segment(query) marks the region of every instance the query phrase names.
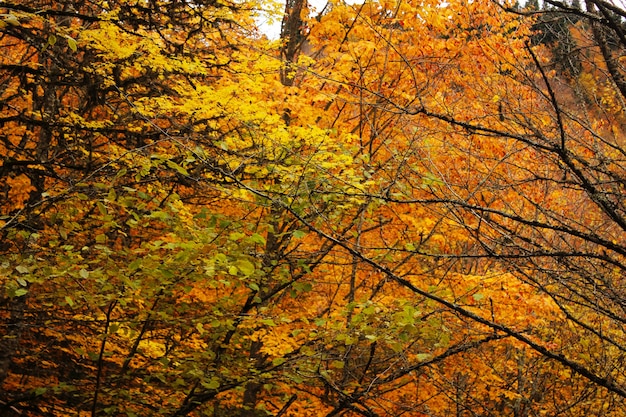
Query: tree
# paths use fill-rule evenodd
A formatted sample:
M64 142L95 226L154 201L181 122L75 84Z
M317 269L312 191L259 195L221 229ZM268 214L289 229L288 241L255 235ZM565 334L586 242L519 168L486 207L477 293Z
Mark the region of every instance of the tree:
M11 53L3 58L2 175L7 179L2 202L3 274L2 314L6 336L2 341L2 413L57 415L76 413L187 415L198 408L246 410L231 392L242 389L273 365L263 359L250 363L256 331L277 325L285 314L261 318L263 305L283 296L329 249L327 244L304 256L288 245L294 222L275 220L273 205L250 194L247 183L288 200L287 190L310 175L319 163L338 164L342 155L316 151L329 134L319 129L288 128L280 116L285 96L275 76L280 68L267 45L256 36L247 10L254 5L206 2L151 2L145 5L125 1L88 4L34 2L17 4L3 2L2 42ZM309 288L302 283L295 294ZM266 105L274 93L275 104Z
M415 244L424 240L414 235L404 253L448 259L448 268L483 269L485 260L494 260L489 272L506 270L550 299L550 322L530 324L534 330L515 327L506 316L498 317L498 304L485 304L482 313L460 306L457 298L441 297L395 272L395 267L356 250L375 268L413 291L469 319L517 339L549 359L618 397L624 395L620 365L622 359L621 280L622 251L618 245L623 232L621 216L621 142L618 125L608 129L598 119L598 106L582 107L570 83L545 69L545 51L523 46L526 36L524 21L492 11L488 17L482 3L471 6L451 4L444 9L450 13L437 12L447 24L436 32L438 40L410 43L430 50L421 68L415 52L403 49L409 42L394 42L392 35L380 32L381 43L389 45L382 54L398 51L398 57L384 60L385 72L358 63L374 63L380 49L371 46L367 54L353 54L357 67L375 74L402 74L389 68L398 63L405 70L404 87L397 82L388 90L380 89L390 82L347 82L343 85L357 86L351 97L363 97L360 103L377 103L370 111L407 118L405 130L413 129L424 155L411 166L413 175L402 176L396 166L380 170L394 180L391 187L372 193L379 200L414 213L425 204L441 215L441 221L426 236L446 235L453 242L437 250ZM615 65L615 52L608 52L605 42L590 54L595 63L600 56L607 81L600 109L620 101L620 71ZM578 12L579 16L601 25L599 14ZM406 145L406 132L387 136ZM426 181L421 190L411 183L416 177ZM434 78L437 56L441 60L439 77ZM507 38L498 38L494 27L502 28ZM614 18L605 21L619 35ZM379 129L373 130L377 139L385 143ZM443 44L438 54L432 52L436 43ZM577 13L563 5L559 12ZM430 19L421 17L435 27L437 19ZM396 19L398 14L388 13L385 18ZM444 67L454 57L453 68ZM480 30L491 29L491 36ZM368 114L368 121L378 120Z
M599 386L611 395L622 396L621 354L621 287L619 283L621 251L616 245L622 232L619 219L620 149L617 124L611 130L598 120L598 106L582 107L574 83L544 68L550 52L524 45L529 39L529 21L491 9L481 3L470 6L453 4L430 9L372 5L336 9L312 31L311 42L323 48L323 61L330 68L342 68L333 79L328 69L317 70L326 77L313 87L323 93L315 97L329 113L326 124L358 133L365 164L369 188L364 194L384 208L385 240L363 247L364 235L342 246L363 263L406 288L475 323L479 323L522 342L547 359L558 363L554 376L573 373L588 383L581 386L582 392L595 392ZM515 322L504 302L482 303L482 311L463 306L458 296L439 294L426 284L433 279L418 273L426 265L429 274L444 274L435 282L444 282L452 270L501 272L501 290L506 290L514 276L523 284L536 289L547 321ZM619 87L619 78L604 85L604 94L593 91L604 113L621 101L611 86ZM597 79L609 81L611 58L599 48L582 63L583 73L599 62L609 75ZM435 228L418 227L416 219L435 215ZM585 407L570 392L567 407ZM412 23L407 17L417 16L427 25ZM395 222L399 234L389 238ZM434 266L422 257L440 261ZM597 393L591 401L605 401ZM602 19L578 13L597 22ZM448 238L433 244L439 236ZM399 213L412 213L402 219Z
M560 12L581 17L570 29L571 38L584 49L579 74L564 75L549 68L550 50L530 44L534 20L491 2L367 2L361 5L336 5L318 20L306 18L304 2L288 4L281 45L266 40L253 29L254 3L200 2L98 2L64 5L34 1L20 4L2 3L2 42L8 52L2 59L2 193L2 316L6 337L1 340L1 412L28 415L367 415L585 415L599 409L622 415L622 302L621 267L619 90L607 63L617 52L603 53L585 19L602 24L595 11L554 4ZM300 51L303 34L315 52L311 58Z

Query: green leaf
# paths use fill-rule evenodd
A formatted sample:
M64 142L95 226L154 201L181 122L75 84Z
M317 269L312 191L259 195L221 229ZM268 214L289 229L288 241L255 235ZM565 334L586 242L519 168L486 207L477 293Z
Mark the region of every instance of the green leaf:
M282 357L279 357L272 360L272 365L275 366L279 366L286 362L286 359Z
M175 170L179 173L185 176L189 176L189 172L184 168L178 164L171 160L167 160L167 163L166 161L167 166Z
M258 244L265 245L266 243L266 241L264 237L259 234L256 233L252 235L247 239L252 243L256 243Z
M316 355L317 352L312 348L312 347L304 345L300 350L300 353L306 356L310 357Z
M7 23L13 26L20 26L21 24L19 20L16 16L11 13L7 14L3 14L1 15L5 23Z
M362 314L369 315L376 313L377 309L378 308L374 305L368 305L362 310Z
M201 384L204 388L212 390L219 388L220 384L219 380L215 378L214 378L209 381L203 381Z
M142 267L143 259L141 258L139 258L134 260L129 264L128 269L133 272L136 271Z
M427 173L422 177L423 185L427 187L432 186L439 186L444 185L444 182L433 174L431 173Z
M215 261L219 263L225 263L228 261L228 257L224 254L223 253L219 253L214 256Z
M231 232L228 239L231 241L237 241L246 236L244 235L246 234L239 232Z
M344 343L347 346L352 345L358 340L351 336L346 336Z
M480 293L476 293L472 295L472 296L475 301L479 301L483 299L484 297L484 295Z
M167 280L174 278L176 276L175 273L168 269L164 268L160 268L158 269L161 274L161 276Z
M248 287L254 291L258 291L257 292L260 290L260 286L259 288L258 284L254 283L250 283L249 282Z
M16 297L20 297L26 295L28 292L28 290L24 288L19 288L15 290L14 295Z
M298 292L310 292L312 289L312 284L308 282L297 282L293 284L293 289Z
M109 191L109 192L106 199L107 201L112 202L116 201L117 197L117 195L115 189L111 188Z
M396 342L391 342L390 345L391 349L396 353L398 353L404 350L404 346L400 343Z
M308 234L304 231L300 230L296 230L292 232L292 236L297 239L300 239L307 235Z
M243 259L239 260L235 263L235 264L238 269L246 276L249 276L255 273L255 265L251 262L247 260Z
M97 204L98 209L102 215L107 215L108 213L108 211L106 207L102 202L98 201Z
M77 52L77 44L76 40L71 37L67 36L66 35L66 39L69 47L73 52Z
M209 213L207 209L204 207L202 207L200 211L200 212L195 215L194 214L194 219L205 219L207 218Z
M152 218L164 221L168 219L170 217L168 213L163 211L154 211L150 213L149 217Z
M74 306L74 302L72 298L69 296L65 296L65 300L68 306L72 307Z
M317 318L314 320L314 324L319 327L323 327L326 326L328 319L324 318Z
M16 271L22 274L25 274L30 272L28 268L27 267L22 265L19 265L15 267Z

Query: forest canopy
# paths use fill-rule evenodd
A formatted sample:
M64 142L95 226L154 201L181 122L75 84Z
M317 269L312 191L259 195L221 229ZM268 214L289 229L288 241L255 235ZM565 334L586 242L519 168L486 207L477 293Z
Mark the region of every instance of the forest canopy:
M287 0L286 5L254 0L108 0L78 1L25 0L0 3L0 416L370 416L626 416L626 133L626 8L604 0L527 2L523 5L502 0L369 0L354 5L335 1L313 14L305 0ZM256 25L263 12L281 22L280 39L269 39Z

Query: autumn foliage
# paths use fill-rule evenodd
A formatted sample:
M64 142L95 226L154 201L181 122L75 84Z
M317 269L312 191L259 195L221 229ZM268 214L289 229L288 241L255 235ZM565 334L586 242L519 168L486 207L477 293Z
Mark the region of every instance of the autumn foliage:
M626 93L622 63L626 11L599 0L524 7L496 1L367 1L361 4L333 3L316 16L302 0L289 0L283 12L280 40L269 39L256 27L259 14L278 6L257 1L0 1L0 370L0 416L493 416L625 416L625 237L623 116Z

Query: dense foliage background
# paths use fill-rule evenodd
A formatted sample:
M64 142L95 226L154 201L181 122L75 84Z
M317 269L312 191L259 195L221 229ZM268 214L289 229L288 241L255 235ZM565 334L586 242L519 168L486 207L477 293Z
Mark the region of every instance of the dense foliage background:
M259 1L113 0L75 1L25 0L0 4L0 414L8 416L519 416L625 416L626 202L625 99L626 10L602 0L529 2L525 7L498 1L425 0L370 1L353 5L335 2L313 17L303 0L288 0L285 6ZM280 9L281 39L269 40L255 27L257 15Z

